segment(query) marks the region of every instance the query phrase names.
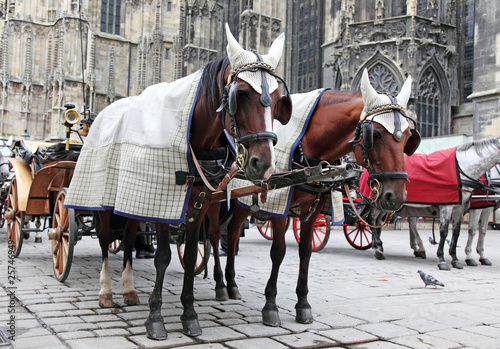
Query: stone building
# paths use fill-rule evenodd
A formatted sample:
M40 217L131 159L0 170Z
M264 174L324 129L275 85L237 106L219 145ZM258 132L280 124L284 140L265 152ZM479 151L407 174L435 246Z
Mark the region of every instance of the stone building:
M409 107L418 117L418 126L423 137L436 137L458 134L474 135L474 139L500 136L499 88L500 84L500 24L496 19L500 12L498 1L490 0L331 0L324 3L324 39L322 55L323 65L323 85L343 90L358 91L362 70L367 68L373 84L379 92L391 93L399 90L408 75L413 77L412 94Z
M292 92L303 92L325 86L343 90L357 91L362 70L368 68L373 83L379 91L389 93L399 90L408 75L413 77L413 87L409 107L418 117L419 129L424 137L431 138L456 134L473 135L477 139L499 135L500 37L499 6L496 0L176 0L0 0L0 137L19 136L26 130L33 139L64 138L64 130L60 125L65 103L74 103L78 111L97 113L116 99L138 94L149 85L165 81L169 82L193 72L209 61L225 53L224 22L228 22L233 33L245 48L253 48L265 53L274 39L282 32L286 33L285 52L277 73L284 77Z
M224 23L229 22L234 35L238 38L243 47L253 48L266 53L273 41L285 28L284 21L286 14L285 0L260 1L246 0L108 0L93 1L85 0L0 0L0 136L7 137L11 135L18 137L26 130L31 139L64 138L64 130L61 123L65 103L74 103L78 111L98 112L117 99L138 94L149 85L165 81L169 82L193 72L211 60L225 54L225 42ZM282 66L278 73L283 74Z

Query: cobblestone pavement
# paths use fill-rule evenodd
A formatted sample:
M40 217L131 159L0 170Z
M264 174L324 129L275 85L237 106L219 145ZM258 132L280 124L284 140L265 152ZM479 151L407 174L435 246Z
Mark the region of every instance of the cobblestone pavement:
M65 283L59 283L52 275L52 262L50 258L50 242L46 239L40 244L35 244L32 237L24 242L20 256L14 262L16 279L13 285L9 285L6 228L0 230L0 332L14 340L0 345L0 349L11 346L15 348L168 348L172 347L207 348L330 348L500 348L500 232L488 231L486 252L494 266L466 267L462 270L438 271L437 266L436 247L427 242L430 230L420 232L425 241L428 258L424 260L414 258L408 242L408 230L383 232L387 260L375 260L373 251L354 250L347 242L341 230L332 230L328 244L323 251L313 254L310 265L309 299L316 321L308 326L294 322L295 288L298 271L298 253L292 230L287 233L287 254L281 269L278 292L278 301L282 322L281 327L268 327L261 324L261 309L265 303L263 293L270 270L269 250L271 242L261 237L256 228L249 229L241 242L237 265L237 280L244 300L220 302L215 301L213 277L207 279L197 276L195 282L195 298L203 334L195 339L182 335L180 320L181 309L180 299L183 271L174 249L172 262L167 272L163 295L163 313L169 336L165 341L147 340L143 324L148 314L147 300L153 285L154 275L153 260L134 260L135 280L142 305L103 309L98 306L100 255L98 241L87 236L77 243L70 275ZM120 275L122 258L121 253L111 256L110 263L115 300L122 305ZM431 274L445 284L444 288L424 288L418 273L419 269ZM459 243L459 256L463 262L466 231L462 231ZM210 260L210 275L213 264Z

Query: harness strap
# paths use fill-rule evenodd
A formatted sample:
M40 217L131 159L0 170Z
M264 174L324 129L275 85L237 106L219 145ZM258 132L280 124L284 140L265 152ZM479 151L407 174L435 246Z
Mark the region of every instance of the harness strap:
M196 157L193 149L190 143L189 142L189 146L193 159L193 161L198 172L203 181L204 184L210 191L215 192L216 190L209 182L205 176L202 170Z
M400 108L395 108L393 109L394 119L394 130L393 135L394 139L398 142L400 142L402 138L401 121L399 115L399 114L403 115ZM391 95L387 95L393 104L398 105L398 103L397 98Z
M322 193L318 193L315 200L309 209L309 211L303 216L300 219L301 222L305 222L309 220L312 215L316 210L319 204L321 196Z

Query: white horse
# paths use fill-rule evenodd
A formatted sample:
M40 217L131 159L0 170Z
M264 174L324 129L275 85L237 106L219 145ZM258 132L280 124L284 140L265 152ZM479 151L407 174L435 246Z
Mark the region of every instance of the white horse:
M0 146L0 182L2 182L8 178L10 174L10 163L7 158L12 156L12 152L4 140L3 145Z
M439 261L438 267L442 270L451 270L444 259L444 246L447 237L450 220L453 222L453 237L450 246L449 254L452 258L452 266L459 269L464 268L456 256L456 245L460 231L461 221L474 188L467 186L467 182L479 178L494 166L500 164L500 139L496 138L468 143L458 146L456 150L456 161L460 169L459 173L461 181L465 184L462 187L462 204L458 205L433 205L405 204L396 214L402 217L407 217L410 225L410 244L414 250L415 256L420 256L425 258L425 249L416 229L416 223L419 216L435 216L439 215L440 221L440 239L437 254ZM382 244L380 237L380 228L373 228L373 247L375 251L376 259L385 259ZM383 222L383 217L388 213L372 208L371 212L368 218L371 225L380 226Z
M468 238L465 249L466 257L465 261L468 266L477 266L478 264L472 256L472 244L477 231L479 232L476 248L476 250L479 255L479 262L483 265L491 266L492 264L486 256L485 258L484 247L484 242L489 218L497 207L500 202L497 198L483 200L482 202L487 200L485 207L475 207L474 202L474 197L476 193L475 191L472 195L471 207L469 209L469 215ZM491 187L498 189L500 188L500 167L498 165L489 170L486 177L487 185ZM489 195L496 195L494 193L489 192Z

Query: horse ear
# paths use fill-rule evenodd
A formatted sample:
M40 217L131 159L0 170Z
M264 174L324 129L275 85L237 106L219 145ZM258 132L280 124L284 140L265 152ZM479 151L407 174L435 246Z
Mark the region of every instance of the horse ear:
M269 57L273 59L273 67L276 68L281 58L283 50L284 44L285 35L286 34L282 33L275 39L269 50L268 55Z
M234 37L230 31L228 23L225 23L226 35L228 43L227 48L227 54L232 66L233 66L233 63L237 58L244 50L238 42Z
M290 121L292 112L292 104L291 99L289 95L285 95L278 100L275 106L275 119L279 121L281 124L285 125Z
M378 93L376 91L371 85L369 79L368 73L366 67L363 71L360 86L360 88L363 100L364 103L366 108L369 109L370 108L370 104L378 97Z
M400 105L406 108L409 99L411 94L411 84L412 80L411 75L409 75L404 84L400 92L397 97L397 100Z

